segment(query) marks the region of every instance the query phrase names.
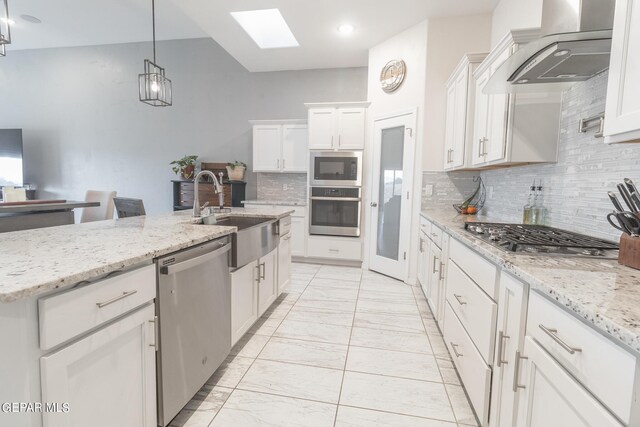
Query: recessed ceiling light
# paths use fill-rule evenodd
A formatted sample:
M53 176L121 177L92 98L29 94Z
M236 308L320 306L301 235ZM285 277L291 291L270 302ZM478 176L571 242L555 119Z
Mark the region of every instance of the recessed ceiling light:
M566 49L562 50L561 50L554 53L554 56L558 57L567 55L570 51Z
M351 24L343 24L338 27L338 31L343 35L349 35L353 33L355 29L355 27Z
M525 78L526 79L521 79L516 82L516 83L520 84L524 84L528 82L529 82L529 80Z
M298 42L278 9L267 9L263 10L258 10L235 12L231 12L232 17L236 20L259 47L263 49L293 47L299 46Z
M42 21L38 18L34 16L25 14L20 15L20 16L23 20L31 23L38 24L42 23Z
M15 25L15 21L11 19L7 18L0 18L1 21L9 25Z

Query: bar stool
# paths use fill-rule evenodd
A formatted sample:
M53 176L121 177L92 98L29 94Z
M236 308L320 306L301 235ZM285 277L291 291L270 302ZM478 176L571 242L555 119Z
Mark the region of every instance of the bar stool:
M80 222L82 223L89 222L113 219L114 205L113 199L117 195L116 191L103 191L87 190L85 197L85 202L99 202L101 206L83 208Z
M142 198L141 199L118 197L113 198L118 218L125 218L129 217L142 216L146 214Z

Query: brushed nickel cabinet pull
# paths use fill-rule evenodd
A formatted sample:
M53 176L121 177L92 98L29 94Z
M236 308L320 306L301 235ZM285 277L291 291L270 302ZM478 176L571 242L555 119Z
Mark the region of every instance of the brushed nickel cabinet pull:
M520 360L523 359L528 359L528 357L522 356L521 356L519 351L516 351L515 360L514 373L513 382L513 386L512 388L514 393L518 391L518 389L523 389L527 388L523 385L520 385L518 382L520 366Z
M542 324L540 324L539 327L542 330L558 344L566 351L572 355L578 352L582 352L581 348L572 347L566 343L560 338L558 337L556 329L547 328Z
M257 269L257 275L256 282L260 283L261 281L261 264L257 264L255 268Z
M123 292L122 294L115 297L109 300L102 302L100 302L96 303L96 304L98 308L102 308L109 305L114 303L127 297L133 295L137 293L137 290L131 290L133 291Z
M438 259L434 254L433 259L433 267L432 274L435 274L437 272L437 268L436 267L439 263L437 261Z
M158 317L156 316L151 320L149 320L149 322L154 324L154 343L148 345L151 347L154 347L157 352L158 350L158 321L157 323Z
M497 367L501 367L501 365L506 364L508 364L508 361L502 359L503 352L504 342L505 339L509 339L510 337L506 335L504 335L503 331L499 331L498 338L497 360L496 365L497 363Z
M464 305L468 303L464 301L462 301L462 296L460 295L455 294L453 295L457 301L460 305Z
M456 357L461 357L464 355L460 353L458 353L457 349L458 345L453 343L454 342L450 342L450 344L454 353Z
M263 280L265 280L266 276L266 262L264 262L260 264L262 268L260 278Z
M445 266L443 262L440 262L439 276L439 280L443 280L444 278L444 268Z

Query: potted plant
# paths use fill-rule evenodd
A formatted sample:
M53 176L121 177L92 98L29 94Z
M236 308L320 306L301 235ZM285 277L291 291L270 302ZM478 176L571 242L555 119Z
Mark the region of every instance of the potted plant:
M232 163L227 163L226 169L227 169L229 180L234 181L243 181L247 165L244 163L236 160Z
M196 161L199 156L193 155L189 155L177 160L171 162L173 172L181 176L184 180L192 179L194 175Z

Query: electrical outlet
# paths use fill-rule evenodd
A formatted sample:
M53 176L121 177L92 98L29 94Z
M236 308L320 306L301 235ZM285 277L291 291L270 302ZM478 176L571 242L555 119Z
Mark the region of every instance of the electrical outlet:
M433 194L433 185L431 184L427 184L423 189L423 195L427 197L432 196Z
M288 191L288 184L283 184L283 185L282 187L283 191Z

